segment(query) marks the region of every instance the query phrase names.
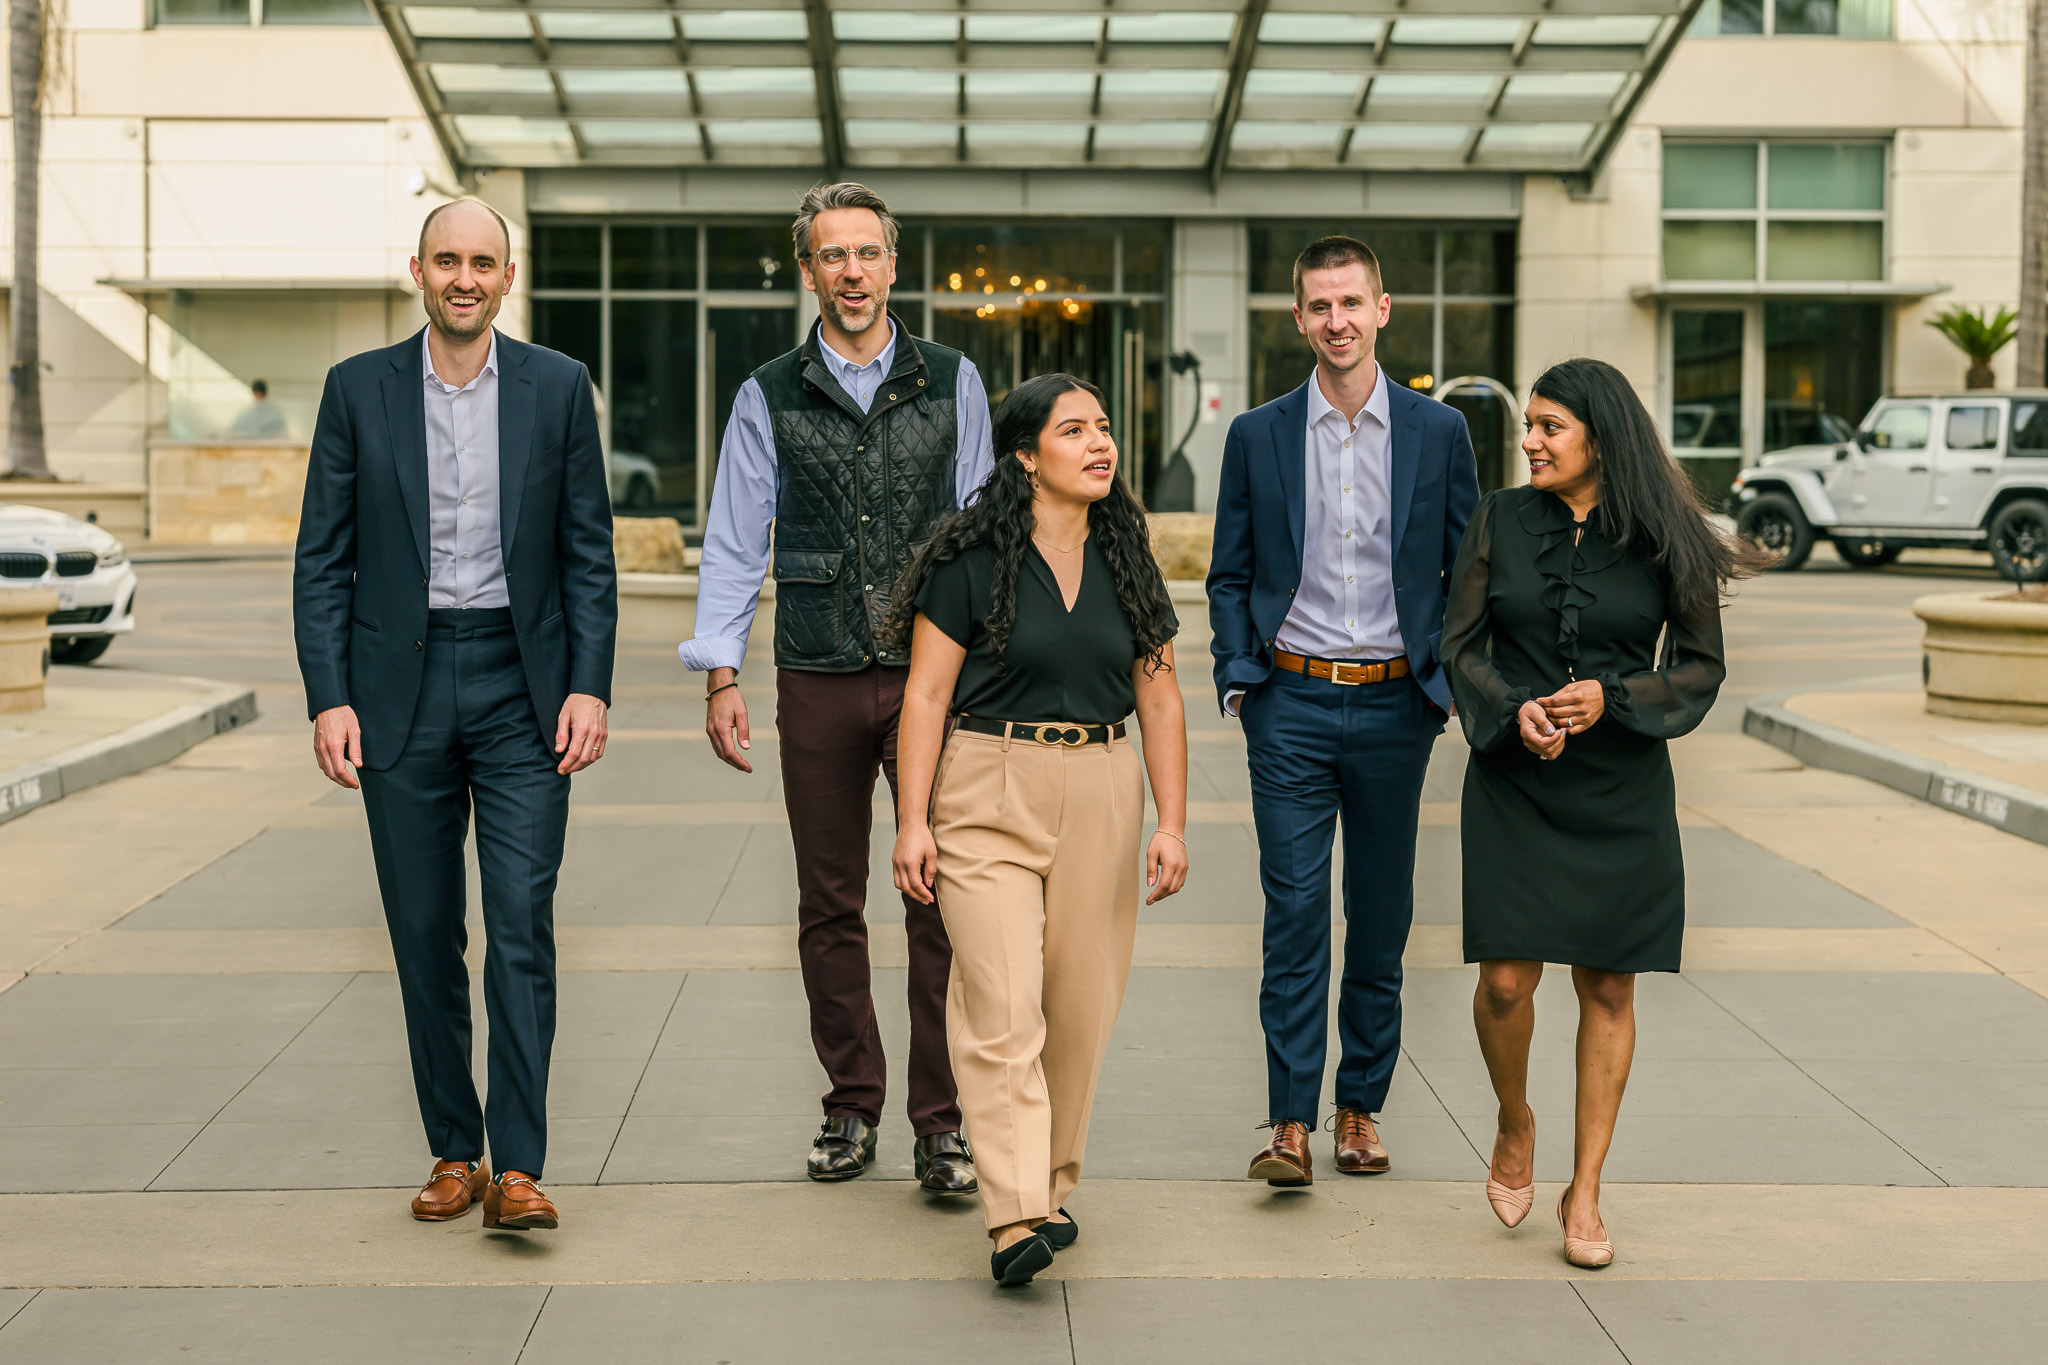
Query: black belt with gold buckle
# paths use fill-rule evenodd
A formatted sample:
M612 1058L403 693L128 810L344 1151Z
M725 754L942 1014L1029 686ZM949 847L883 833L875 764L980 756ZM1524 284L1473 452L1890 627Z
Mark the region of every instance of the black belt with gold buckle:
M1125 727L1122 722L1105 725L1087 725L1064 723L1047 723L1025 724L977 717L963 716L957 720L957 728L969 732L1036 742L1048 746L1082 747L1124 737Z

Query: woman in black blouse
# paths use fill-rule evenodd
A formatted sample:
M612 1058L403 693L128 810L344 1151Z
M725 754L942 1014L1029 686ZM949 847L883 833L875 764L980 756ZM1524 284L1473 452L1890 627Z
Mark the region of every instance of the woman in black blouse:
M927 904L936 898L954 950L947 1031L991 1240L993 1277L1006 1287L1026 1283L1079 1235L1062 1205L1078 1181L1096 1080L1130 970L1138 909L1144 774L1123 722L1137 711L1159 824L1142 861L1152 903L1179 890L1186 877L1186 736L1170 641L1178 626L1149 545L1144 512L1123 481L1100 391L1069 374L1034 377L1012 391L994 417L995 469L975 502L941 526L896 587L890 629L911 638L911 667L899 728L899 830L893 860L896 887Z
M1693 731L1713 704L1725 673L1719 612L1723 588L1765 563L1756 551L1715 531L1625 376L1599 360L1571 359L1539 377L1526 413L1530 485L1489 494L1474 513L1454 573L1442 649L1471 754L1462 799L1465 958L1482 966L1473 1014L1500 1109L1486 1192L1499 1218L1514 1227L1533 1203L1535 1120L1525 1096L1535 990L1546 962L1569 964L1579 1003L1574 1177L1558 1204L1568 1261L1594 1269L1614 1258L1598 1208L1599 1182L1635 1048L1634 974L1678 970L1684 921L1684 875L1667 741Z

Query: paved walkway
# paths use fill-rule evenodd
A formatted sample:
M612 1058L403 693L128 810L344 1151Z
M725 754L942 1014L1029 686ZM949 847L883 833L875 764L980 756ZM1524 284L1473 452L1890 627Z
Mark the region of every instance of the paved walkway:
M1598 1275L1564 1265L1547 1205L1514 1233L1494 1222L1481 1192L1493 1118L1457 945L1459 741L1441 742L1426 795L1403 1061L1383 1125L1395 1172L1282 1193L1242 1181L1265 1092L1256 1004L1258 895L1241 736L1209 704L1199 619L1188 630L1195 873L1188 891L1146 912L1130 993L1105 1071L1085 1183L1072 1205L1084 1240L1028 1292L995 1292L973 1207L929 1204L910 1186L908 1125L886 1117L880 1171L847 1187L817 1188L800 1177L820 1090L790 944L794 873L780 804L768 669L748 679L760 771L750 779L715 764L670 650L690 604L655 604L627 616L611 754L578 783L558 914L565 966L549 1178L568 1225L527 1238L411 1222L403 1202L425 1164L359 804L313 771L291 655L284 565L149 565L143 627L109 662L253 683L265 718L168 764L0 826L0 970L28 971L0 1000L0 1287L0 1361L900 1361L936 1356L1027 1361L1229 1361L1360 1348L1445 1361L1852 1361L1938 1353L1996 1362L2032 1358L2048 1308L2048 1187L2038 1155L2048 1096L2048 850L1851 777L1812 770L1738 731L1749 695L1913 668L1918 638L1907 604L1967 570L1809 571L1749 585L1729 620L1734 677L1709 725L1676 748L1692 910L1686 973L1642 980L1640 1054L1610 1166L1606 1210L1621 1260ZM1572 1004L1556 972L1542 994L1534 1073L1541 1181L1567 1172ZM893 1057L905 1047L900 910L886 889L887 810L873 841L878 1006Z

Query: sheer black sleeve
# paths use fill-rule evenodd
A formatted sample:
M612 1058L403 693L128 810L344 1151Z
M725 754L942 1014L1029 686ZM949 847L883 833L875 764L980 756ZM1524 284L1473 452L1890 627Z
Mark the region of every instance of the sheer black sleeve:
M1702 722L1713 705L1727 672L1720 614L1717 608L1698 621L1669 620L1658 668L1626 677L1611 673L1599 675L1605 696L1605 718L1632 730L1658 739L1673 739L1688 734Z
M1534 695L1528 688L1510 687L1494 665L1489 607L1491 538L1498 498L1491 494L1481 500L1466 530L1452 576L1442 646L1448 678L1469 746L1484 753L1499 747L1518 734L1517 712Z

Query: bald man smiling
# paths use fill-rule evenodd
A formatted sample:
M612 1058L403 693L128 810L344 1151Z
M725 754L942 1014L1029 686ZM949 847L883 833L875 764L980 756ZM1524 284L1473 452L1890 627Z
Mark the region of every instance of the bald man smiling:
M516 273L503 218L479 201L458 199L428 214L411 267L429 325L400 344L349 358L329 372L313 438L295 568L295 632L319 767L337 785L361 789L404 1008L417 1097L435 1165L411 1209L424 1222L461 1218L481 1196L487 1228L554 1229L559 1213L540 1187L546 1152L546 1099L556 1000L553 897L564 844L571 776L604 754L617 618L611 515L590 376L579 361L499 334L492 325ZM463 851L471 808L476 817L489 1031L487 1109L472 1080Z

